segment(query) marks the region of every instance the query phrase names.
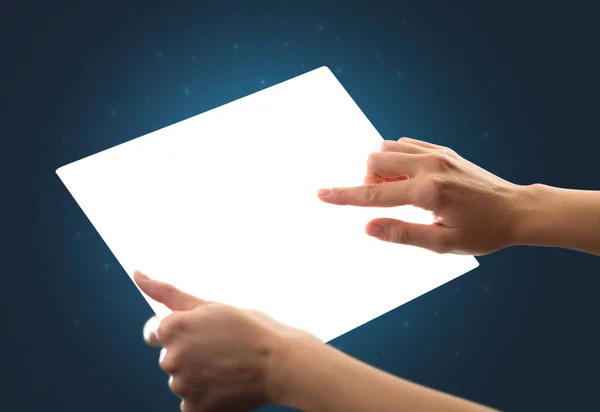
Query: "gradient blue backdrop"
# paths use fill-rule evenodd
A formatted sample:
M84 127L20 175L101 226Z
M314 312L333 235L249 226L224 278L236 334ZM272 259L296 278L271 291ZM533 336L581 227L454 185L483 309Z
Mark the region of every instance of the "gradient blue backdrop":
M1 330L2 363L0 409L28 411L176 411L179 401L167 391L167 377L157 367L158 352L142 343L141 328L151 311L54 173L55 168L249 94L322 65L329 66L383 136L392 139L406 135L450 146L467 158L505 178L523 184L538 182L584 189L600 189L598 130L600 54L597 9L575 3L454 1L422 2L378 1L224 1L168 2L123 0L118 2L34 1L3 7L3 99L7 107L4 140L18 145L20 156L5 152L5 165L23 171L23 225L5 215L6 226L23 234L25 248L9 252L18 264L6 267L1 288L6 320ZM600 336L598 332L600 259L575 252L535 248L510 248L479 260L482 267L336 340L334 344L352 355L399 376L502 409L515 410L593 410L597 405Z

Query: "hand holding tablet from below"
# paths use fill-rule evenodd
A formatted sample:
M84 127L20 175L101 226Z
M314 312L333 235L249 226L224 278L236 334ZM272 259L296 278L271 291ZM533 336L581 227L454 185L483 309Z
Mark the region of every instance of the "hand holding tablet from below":
M181 408L182 412L246 412L267 404L288 406L309 412L415 411L424 412L491 412L489 408L408 382L373 368L323 343L308 333L282 324L259 312L201 300L164 283L151 279L137 271L133 279L144 293L173 310L172 314L160 319L155 317L150 319L144 328L145 341L154 346L161 346L160 367L171 376L169 388L182 399Z
M134 280L141 290L153 299L167 306L173 313L163 318L154 317L149 320L144 328L144 338L149 345L162 347L159 366L172 377L169 382L170 389L183 399L182 410L191 412L204 411L248 411L266 404L279 402L282 396L277 377L286 356L287 341L322 343L307 333L280 323L258 311L240 309L220 303L204 301L179 290L171 285L151 279L139 271L134 274Z

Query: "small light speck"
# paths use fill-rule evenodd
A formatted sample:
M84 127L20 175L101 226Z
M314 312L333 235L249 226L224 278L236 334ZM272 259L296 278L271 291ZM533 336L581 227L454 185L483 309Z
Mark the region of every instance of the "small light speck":
M232 48L234 51L238 51L240 46L239 43L234 43L233 45L232 43Z
M460 325L464 325L465 321L464 323L464 320L461 320L460 323Z
M163 56L163 52L161 51L160 51L156 53L156 56L160 58L164 57Z
M396 74L398 78L402 78L403 77L403 73L400 71L399 70Z
M110 265L106 263L106 264L103 265L103 270L106 271L110 269Z
M151 102L151 100L150 99L146 99L145 102L147 104Z
M375 59L379 59L380 56L379 53L376 52L375 55Z
M342 68L338 67L337 66L336 71L337 73L341 73L342 72Z
M454 356L457 357L459 356L459 352L454 352Z
M78 239L81 238L81 234L80 232L76 232L75 236L77 240Z
M409 322L407 321L405 321L403 325L406 329L409 325Z
M113 306L112 304L110 307L111 310L114 310L115 308L114 304Z
M67 138L66 137L62 137L61 139L61 143L64 144L67 142Z
M190 89L186 87L183 91L184 95L189 96L191 94L191 90Z
M195 56L191 56L191 60L194 61L196 60L196 57Z
M434 311L434 315L438 315L438 312L436 311Z
M462 74L461 78L463 81L467 78L463 75Z
M110 109L110 112L109 112L111 116L115 116L116 114L116 110L114 109Z
M488 132L484 132L483 135L484 139L490 138L489 137L489 136Z
M261 79L260 82L261 85L265 85L265 83L266 83L264 79Z
M284 47L288 47L289 45L286 41L283 45Z
M486 292L486 293L490 291L490 287L486 285L485 287L484 285L484 292Z
M336 36L335 40L338 41L340 40L338 36Z
M318 24L317 26L317 30L321 31L324 30L324 25L322 24Z

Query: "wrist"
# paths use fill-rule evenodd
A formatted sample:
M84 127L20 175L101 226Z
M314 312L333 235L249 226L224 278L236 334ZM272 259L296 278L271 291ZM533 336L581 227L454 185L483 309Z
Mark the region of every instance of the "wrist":
M307 381L306 371L316 372L318 361L316 362L323 350L327 350L328 346L313 336L301 330L295 330L291 332L279 335L274 338L273 348L267 371L267 391L269 404L293 407L299 407L298 402L303 397L302 393L311 383Z
M513 224L512 229L511 245L550 246L552 237L553 214L555 214L557 206L553 199L553 188L542 184L531 184L533 185L519 186L516 192L515 207L516 211L515 216L512 221Z

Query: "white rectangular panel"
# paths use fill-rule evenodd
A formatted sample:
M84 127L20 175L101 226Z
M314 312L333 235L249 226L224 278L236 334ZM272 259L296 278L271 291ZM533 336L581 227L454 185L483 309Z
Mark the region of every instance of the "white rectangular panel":
M261 310L281 321L306 330L327 342L479 266L473 256L441 255L412 247L383 243L364 234L365 224L374 217L393 217L415 222L431 222L431 214L412 207L384 209L332 206L319 201L315 192L321 187L362 185L368 153L378 151L382 138L328 68L323 67L202 114L59 168L57 174L130 277L138 269L202 298ZM158 315L170 313L166 308L143 295Z

